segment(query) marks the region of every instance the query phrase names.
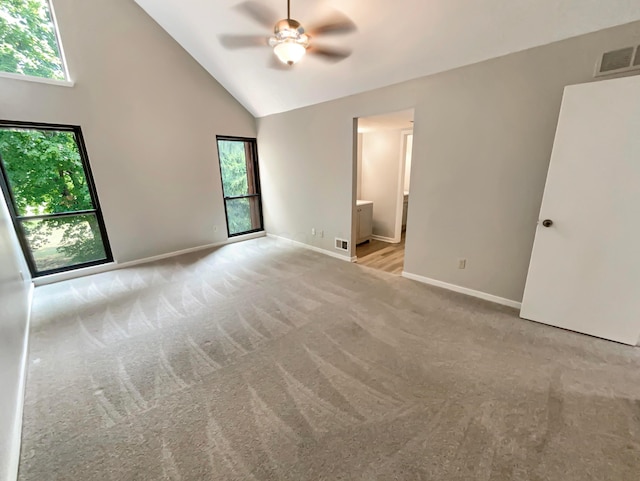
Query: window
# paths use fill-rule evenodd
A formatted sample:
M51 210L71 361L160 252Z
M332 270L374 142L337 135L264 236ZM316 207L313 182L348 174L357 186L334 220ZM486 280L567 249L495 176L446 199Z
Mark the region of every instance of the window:
M112 257L90 169L80 127L5 122L0 121L0 182L23 250L33 277L110 262Z
M258 166L257 147L255 139L249 139L218 136L218 149L228 231L230 237L263 230L263 223Z
M66 70L61 52L60 44L53 17L51 5L49 0L1 0L0 5L0 72L16 74L60 80L67 80Z

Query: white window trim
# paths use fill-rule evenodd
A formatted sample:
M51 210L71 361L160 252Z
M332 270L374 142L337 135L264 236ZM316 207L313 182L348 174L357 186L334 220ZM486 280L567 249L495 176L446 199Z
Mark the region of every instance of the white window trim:
M0 78L5 78L15 80L24 81L47 84L66 87L72 87L76 84L74 82L69 80L65 80L53 79L44 77L40 77L22 74L18 74L0 71Z
M52 0L47 0L49 6L49 10L51 18L53 24L58 46L66 82L71 82L65 53L55 11Z
M49 7L50 16L54 27L54 31L62 64L65 79L62 80L15 73L0 71L0 78L6 78L16 80L22 80L32 82L68 87L73 87L74 83L70 78L67 64L59 28L52 0L46 0Z

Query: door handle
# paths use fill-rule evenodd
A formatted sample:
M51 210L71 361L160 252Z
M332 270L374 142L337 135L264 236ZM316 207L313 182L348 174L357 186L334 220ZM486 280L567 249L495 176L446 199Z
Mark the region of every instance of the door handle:
M545 219L542 223L543 226L547 228L551 227L554 224L552 220L548 219Z

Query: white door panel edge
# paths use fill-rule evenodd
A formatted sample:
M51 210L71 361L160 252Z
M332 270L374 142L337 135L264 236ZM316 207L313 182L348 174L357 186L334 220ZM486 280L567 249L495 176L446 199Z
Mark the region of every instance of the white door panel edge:
M522 304L521 317L575 331L631 345L637 345L640 334L640 77L625 78L567 87L565 91ZM552 219L553 225L547 228L542 225L543 219Z

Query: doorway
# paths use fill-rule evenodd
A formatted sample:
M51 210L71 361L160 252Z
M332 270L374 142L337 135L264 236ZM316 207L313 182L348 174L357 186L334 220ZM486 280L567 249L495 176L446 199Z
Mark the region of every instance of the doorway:
M263 220L256 139L218 136L217 141L226 217L227 222L228 236L231 237L263 231Z
M403 272L408 208L409 204L411 164L413 145L413 110L404 111L357 119L356 192L356 203L354 207L354 228L353 237L356 247L357 263L365 266L397 275Z

